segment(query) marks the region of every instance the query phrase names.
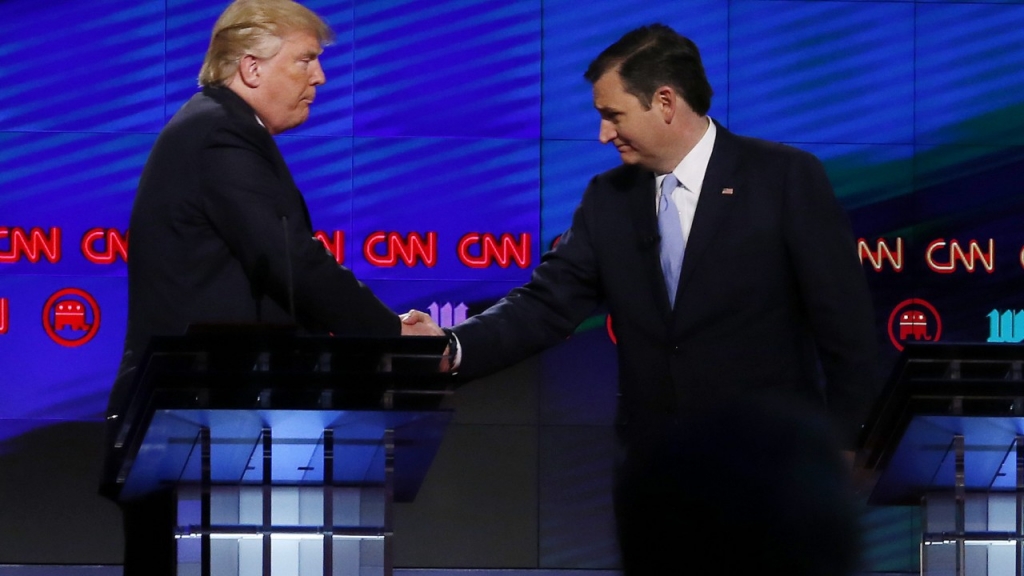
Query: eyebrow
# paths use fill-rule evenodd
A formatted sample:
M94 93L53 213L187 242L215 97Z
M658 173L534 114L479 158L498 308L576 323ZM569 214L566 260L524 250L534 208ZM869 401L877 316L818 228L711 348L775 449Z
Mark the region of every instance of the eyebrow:
M309 50L303 53L302 56L304 58L308 57L309 58L318 58L319 55L323 53L323 49L319 50Z

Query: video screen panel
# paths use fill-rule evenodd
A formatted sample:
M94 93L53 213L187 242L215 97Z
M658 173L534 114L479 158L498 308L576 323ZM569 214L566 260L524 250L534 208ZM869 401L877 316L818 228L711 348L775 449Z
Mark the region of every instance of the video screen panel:
M597 144L598 120L583 71L598 52L634 26L657 21L669 24L698 43L715 93L710 115L735 133L781 141L821 157L859 240L858 253L874 296L883 374L907 341L1024 342L1024 316L1019 287L1024 268L1023 197L1018 190L1024 163L1024 34L1024 6L1019 2L914 2L703 0L682 3L552 0L501 3L478 0L312 0L306 3L331 23L337 38L322 55L326 77L307 123L277 139L309 206L318 238L395 310L425 309L446 326L479 312L522 282L571 221L572 212L592 175L619 164L614 148ZM135 185L158 131L192 94L214 20L226 4L200 0L70 1L6 0L0 5L0 378L0 443L57 421L99 420L120 358L125 325L127 224ZM614 413L614 344L602 309L581 325L577 341L542 356L540 421L546 426L609 425ZM544 564L573 567L584 543L543 541ZM560 429L544 451L545 459L575 440L575 430ZM545 525L560 526L555 512Z

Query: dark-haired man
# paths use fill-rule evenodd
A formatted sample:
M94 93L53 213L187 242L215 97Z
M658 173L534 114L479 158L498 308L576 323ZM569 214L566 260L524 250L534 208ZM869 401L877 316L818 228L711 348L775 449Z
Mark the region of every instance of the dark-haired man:
M586 72L600 119L599 141L616 145L624 164L592 178L561 242L541 260L530 281L487 310L453 329L460 344L457 365L463 380L490 373L564 340L600 304L606 304L617 332L620 397L616 426L627 448L654 431L745 395L765 392L804 399L826 410L843 445L850 449L876 390L876 344L871 300L848 219L838 203L821 162L809 153L783 145L735 135L708 117L712 93L696 45L667 26L657 24L633 30L600 54Z

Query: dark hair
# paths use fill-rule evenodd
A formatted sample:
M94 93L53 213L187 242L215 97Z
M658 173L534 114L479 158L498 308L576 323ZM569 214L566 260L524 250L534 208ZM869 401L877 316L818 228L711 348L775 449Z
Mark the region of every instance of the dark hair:
M617 69L627 92L637 97L645 108L649 108L655 92L659 87L669 85L678 92L696 114L705 115L709 110L713 91L707 79L698 48L692 41L663 24L651 24L628 32L591 62L583 77L592 84L612 69Z

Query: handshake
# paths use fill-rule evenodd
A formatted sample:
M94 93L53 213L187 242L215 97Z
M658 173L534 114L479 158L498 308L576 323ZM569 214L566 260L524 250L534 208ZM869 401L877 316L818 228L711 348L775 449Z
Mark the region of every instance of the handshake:
M446 347L440 367L440 372L451 372L457 368L458 358L456 353L457 347L457 341L454 336L445 332L434 320L429 314L415 309L400 315L402 336L447 336L450 340L450 344Z
M404 336L445 336L444 332L433 319L430 315L424 312L416 310L412 310L399 316L402 324L400 333Z

